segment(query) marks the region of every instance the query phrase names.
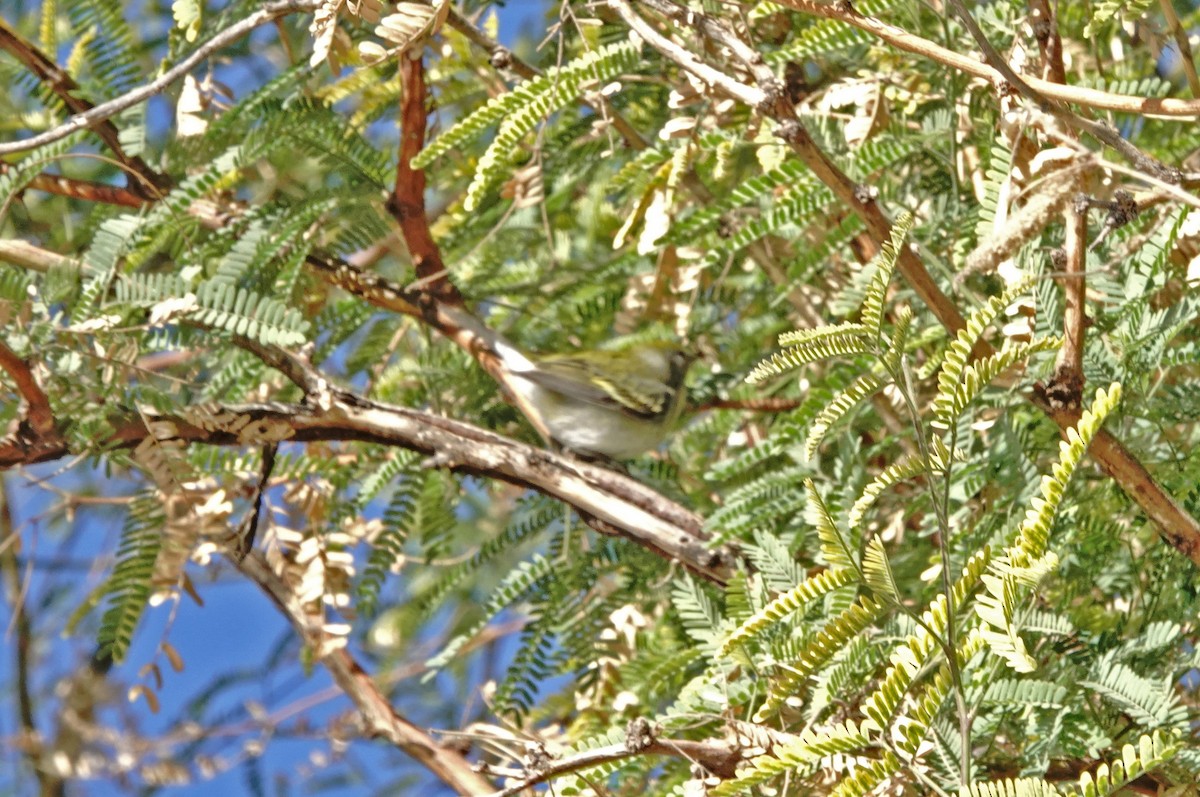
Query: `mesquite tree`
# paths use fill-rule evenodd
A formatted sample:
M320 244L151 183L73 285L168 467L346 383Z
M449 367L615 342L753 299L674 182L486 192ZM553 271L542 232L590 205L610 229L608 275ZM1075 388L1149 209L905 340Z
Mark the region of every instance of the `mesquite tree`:
M0 571L7 608L0 792L155 791L206 780L265 793L1016 795L1186 793L1199 778L1195 571L1200 562L1200 86L1187 33L1200 23L1194 4L997 2L606 0L529 3L289 0L127 5L115 0L69 0L6 7L0 20L3 132L0 136ZM697 354L681 424L663 447L623 464L557 451L495 352L499 338L530 354L679 343Z

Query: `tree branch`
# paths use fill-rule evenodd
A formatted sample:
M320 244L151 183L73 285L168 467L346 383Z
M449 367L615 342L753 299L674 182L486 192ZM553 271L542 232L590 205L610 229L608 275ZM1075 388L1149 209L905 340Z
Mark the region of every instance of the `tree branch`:
M746 749L731 740L693 740L662 738L651 732L646 720L633 720L625 742L581 751L549 762L521 781L494 793L491 797L513 797L537 785L567 774L639 756L660 755L686 759L727 781L735 777L737 766L748 758Z
M280 0L279 2L269 3L214 36L156 79L109 101L77 113L66 122L46 132L24 139L0 145L0 155L26 151L57 141L75 132L95 125L156 95L188 73L191 69L227 45L243 37L259 26L291 13L313 11L321 5L321 0Z
M1000 73L989 65L947 49L897 27L858 13L847 3L828 3L817 0L779 0L782 5L806 14L843 22L865 31L901 50L923 56L963 72L985 79L995 84L1004 78ZM1102 110L1176 117L1200 117L1200 99L1154 98L1116 94L1099 90L1059 84L1031 77L1027 82L1033 89L1046 98Z
M174 435L155 434L159 443L178 441L187 444L246 446L276 442L357 441L402 447L430 456L425 465L491 478L538 491L569 504L592 528L630 540L714 583L724 584L735 555L728 549L709 550L700 517L633 479L607 469L510 440L479 427L423 412L369 400L331 388L322 401L298 405L279 403L195 406L175 414L127 413L111 418L115 431L108 439L95 441L100 449L110 446L133 448L151 435L146 424L174 429ZM32 449L0 440L0 469L57 459L70 453L60 439Z
M741 54L743 64L769 91L737 89L736 98L771 97L771 102L758 102L755 109L780 123L780 136L834 194L861 216L875 241L887 240L890 224L866 190L857 186L824 155L808 135L783 91L776 89L773 74L760 57L723 24L707 16L680 7L667 0L642 0L642 4L701 32L736 55ZM1200 566L1200 524L1168 495L1136 458L1107 431L1102 430L1095 436L1090 451L1104 469L1158 526L1161 534L1170 544ZM956 332L965 325L961 313L936 284L910 247L903 247L898 256L897 267L922 300L950 332ZM683 67L699 59L695 55L679 53L680 47L667 39L634 12L625 0L607 0L607 5L654 48ZM804 12L851 22L871 32L886 29L892 37L906 33L861 16L843 4L821 5L804 0L781 0L783 4ZM1078 413L1052 407L1043 390L1032 398L1064 430L1078 422ZM981 338L973 352L976 358L994 353L994 348ZM1054 93L1044 89L1042 80L1032 83L1048 97ZM954 55L953 66L964 60L980 67L979 63ZM1193 102L1200 111L1200 101Z
M425 171L411 167L411 160L424 148L427 119L427 93L424 75L423 59L416 54L402 53L398 61L402 87L399 159L394 188L387 202L387 208L397 220L414 266L421 291L442 302L460 306L464 304L462 296L448 277L448 273L428 224L424 194L426 186Z
M444 747L395 710L371 677L345 649L337 649L318 658L335 682L355 705L370 735L388 740L427 768L460 795L487 795L493 791L491 784L474 770L469 762L457 751ZM260 552L251 552L235 564L242 573L260 587L291 623L299 635L316 651L320 640L313 637L320 632L312 627L309 615L297 600L294 592L287 582L272 569Z
M51 90L73 114L84 115L94 112L96 106L79 95L79 87L67 72L61 69L53 60L0 18L0 48L11 54ZM169 183L169 179L153 169L138 156L128 156L120 142L120 133L108 118L97 116L93 122L84 126L90 127L111 151L118 160L136 179L131 182L131 190L139 197L147 199L156 197Z
M1017 74L993 46L960 0L950 0L951 5L962 22L983 53L986 60L1010 86L1044 112L1075 131L1085 132L1121 153L1140 170L1171 183L1177 183L1183 178L1180 169L1169 167L1143 152L1121 136L1117 130L1101 122L1085 119L1070 111L1046 100L1039 92L1033 89L1025 78Z
M42 173L35 176L26 183L23 188L30 188L66 197L138 209L148 203L148 199L133 190L91 181L80 180L49 173ZM12 168L9 164L0 162L0 175L4 174ZM168 178L163 177L165 187Z
M53 413L47 396L38 383L29 364L16 355L4 341L0 340L0 369L7 373L15 384L17 390L26 403L25 418L34 433L40 437L51 437L56 435Z

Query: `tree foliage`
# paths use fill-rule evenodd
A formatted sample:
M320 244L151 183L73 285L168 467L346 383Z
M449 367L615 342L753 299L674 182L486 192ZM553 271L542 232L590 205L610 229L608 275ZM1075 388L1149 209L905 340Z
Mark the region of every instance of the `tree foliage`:
M171 4L137 20L116 0L63 0L6 12L0 26L6 133L0 145L0 463L5 469L0 552L16 652L0 710L16 719L3 789L51 792L96 779L139 791L239 772L254 793L384 788L467 794L872 794L1005 795L1187 793L1200 778L1195 677L1200 517L1200 83L1186 39L1200 12L1141 3L993 3L568 1L529 13L530 4L313 0ZM684 340L698 352L683 422L667 445L619 468L547 450L494 354L498 336L531 353ZM203 604L223 583L250 587L246 600L290 625L266 662L230 656L230 671L196 674L199 697L152 721L186 661L172 641L175 614ZM284 720L232 698L263 673L327 678L348 712L319 718L311 782L273 763L271 739ZM58 560L80 548L98 560L85 580ZM497 39L523 11L537 35ZM370 737L390 744L383 763L360 757ZM232 726L243 752L228 756L220 740ZM64 630L96 653L52 641Z

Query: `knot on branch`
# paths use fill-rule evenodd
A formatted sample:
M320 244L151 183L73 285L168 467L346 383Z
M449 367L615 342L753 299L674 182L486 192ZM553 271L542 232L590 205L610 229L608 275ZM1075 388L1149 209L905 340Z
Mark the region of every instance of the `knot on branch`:
M1109 204L1109 211L1105 221L1105 226L1115 229L1122 227L1136 219L1139 213L1138 204L1130 192L1123 190L1119 190L1114 193L1114 201Z
M795 145L802 140L804 133L803 127L799 121L794 119L787 119L780 122L775 131L776 136L791 145Z
M522 763L528 773L535 776L540 775L551 769L554 762L553 756L548 752L543 744L539 742L529 742L526 746L526 752Z
M629 722L626 731L625 748L629 753L634 754L644 751L654 742L655 734L659 730L644 718L635 718Z
M510 69L513 63L513 57L511 51L506 47L498 46L491 51L489 62L491 66L499 70L506 70Z
M763 96L756 109L762 116L773 116L780 103L787 95L785 83L774 77L761 82L759 86Z
M856 201L864 205L873 202L876 198L878 194L877 189L871 186L863 184L856 184L853 191L854 196Z
M1053 29L1052 23L1048 19L1039 16L1032 21L1031 25L1033 34L1038 42L1043 45L1049 40Z
M998 98L1002 100L1019 96L1019 91L1014 85L1007 80L1001 79L997 79L996 84L996 90Z
M1078 370L1066 365L1057 368L1050 382L1045 389L1045 398L1053 409L1078 410L1082 405L1082 393L1084 385L1084 377Z

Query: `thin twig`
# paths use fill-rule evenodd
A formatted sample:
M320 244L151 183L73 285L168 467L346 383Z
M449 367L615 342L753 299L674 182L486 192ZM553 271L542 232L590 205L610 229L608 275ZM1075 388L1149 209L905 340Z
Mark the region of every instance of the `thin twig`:
M14 688L17 698L18 721L25 743L15 745L16 749L22 750L39 785L39 793L46 797L62 794L63 780L56 777L42 765L38 751L40 747L35 741L41 737L36 724L36 707L34 703L30 662L29 657L35 643L15 546L7 542L17 539L5 484L0 479L0 541L0 572L5 582L4 589L12 611L12 629L16 638L12 648L14 659Z
M18 60L57 96L69 110L79 115L95 112L95 106L80 95L80 88L66 71L62 70L53 60L0 18L0 48L8 52ZM105 115L97 118L88 125L113 153L120 163L137 178L132 184L132 192L143 198L155 198L169 183L169 179L153 169L138 156L131 156L126 153L120 141L120 132Z
M899 49L922 56L996 84L1004 77L988 64L950 50L895 26L861 14L854 10L849 3L829 3L822 0L778 0L782 5L806 14L844 22L867 32ZM1031 77L1027 79L1029 86L1046 98L1102 110L1175 117L1200 117L1200 99L1159 98L1124 95L1076 86L1062 85Z
M77 131L88 128L156 95L187 74L190 70L222 48L246 35L259 26L291 13L313 11L322 4L321 0L283 0L279 2L270 3L218 33L156 79L111 100L74 115L64 123L43 133L24 139L0 145L0 155L26 151L57 141Z
M1177 55L1181 62L1193 98L1200 98L1200 77L1198 77L1188 33L1182 26L1173 6L1172 0L1160 0L1160 7L1178 51Z

